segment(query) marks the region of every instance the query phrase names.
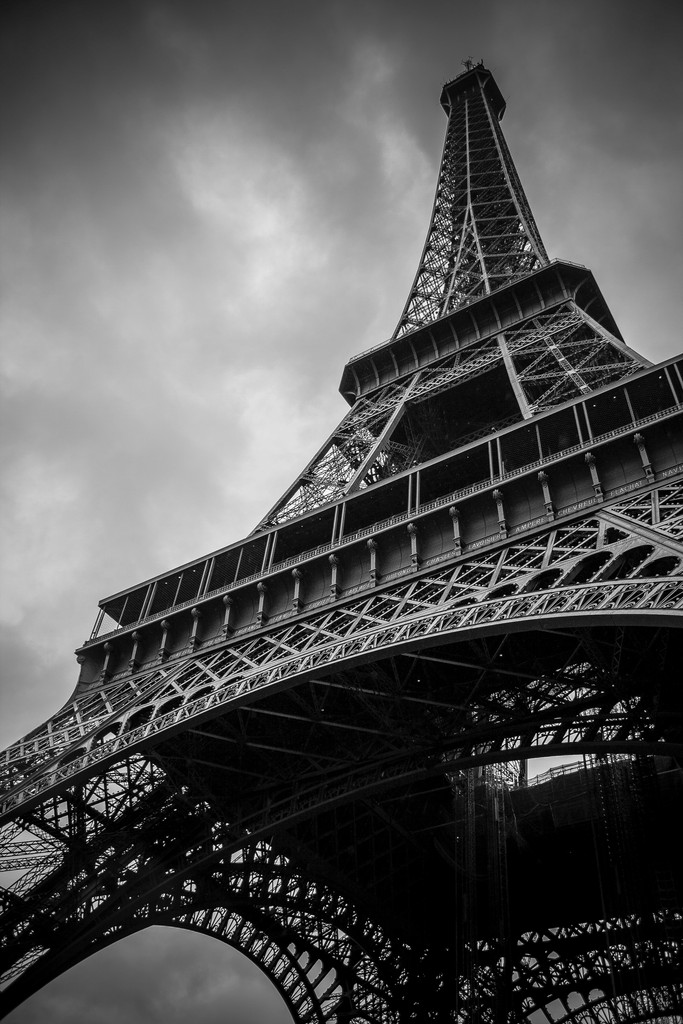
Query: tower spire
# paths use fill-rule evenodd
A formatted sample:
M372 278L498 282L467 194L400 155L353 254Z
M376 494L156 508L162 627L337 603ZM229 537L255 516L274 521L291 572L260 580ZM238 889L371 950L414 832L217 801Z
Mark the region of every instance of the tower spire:
M410 293L394 334L395 338L453 311L546 264L548 257L499 125L506 104L491 73L482 63L474 64L469 57L464 63L466 70L443 86L440 102L449 118L433 208L425 244Z

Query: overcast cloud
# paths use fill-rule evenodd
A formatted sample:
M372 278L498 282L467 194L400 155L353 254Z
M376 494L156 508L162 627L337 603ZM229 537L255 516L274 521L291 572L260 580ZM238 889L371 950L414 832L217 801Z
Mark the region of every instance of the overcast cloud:
M446 121L438 102L441 83L459 73L463 57L485 58L509 103L503 126L549 253L591 266L628 342L655 362L678 352L682 270L680 7L666 0L553 3L548 0L300 2L233 3L228 0L5 0L2 40L2 362L3 556L0 619L3 642L1 746L29 730L67 699L77 678L72 650L89 634L99 598L242 537L255 525L342 416L345 407L336 390L346 358L390 336L406 299L427 226ZM114 1021L276 1021L277 995L267 982L254 982L244 959L201 937L155 930L106 951L45 989L9 1018L11 1022Z

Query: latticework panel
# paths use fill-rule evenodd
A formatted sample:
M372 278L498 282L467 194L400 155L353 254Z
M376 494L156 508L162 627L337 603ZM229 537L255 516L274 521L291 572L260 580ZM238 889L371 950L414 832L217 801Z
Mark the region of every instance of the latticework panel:
M471 72L475 88L456 96L450 113L434 205L426 242L409 298L394 335L398 337L542 266L548 259L485 88L488 71Z
M359 399L293 485L260 523L258 529L276 526L445 453L490 434L492 430L544 411L630 376L643 368L642 361L616 338L589 318L573 301L568 301L448 356L435 359L402 381L378 387L372 395ZM636 414L624 394L616 395L611 407L594 414L593 433L603 433L632 421ZM474 410L468 395L473 381L486 375L483 393L495 392L495 409L478 409L484 418L475 431L466 425Z
M369 398L360 399L349 411L335 430L287 492L262 520L256 530L285 522L343 496L357 477L360 468L368 465L368 456L375 454L388 424L401 408L413 382L409 380L379 389ZM416 450L395 455L387 450L382 472L376 472L376 479L398 472L413 458L420 457Z
M392 441L392 434L400 422L403 411L475 378L503 361L500 348L495 338L485 343L439 361L435 366L422 369L403 382L379 388L372 396L357 401L295 483L260 523L258 529L283 523L337 499L350 492L394 475L420 462L425 452L433 449L435 438L429 438L421 431L411 438L411 444Z
M622 502L604 512L518 540L513 539L500 549L457 560L456 565L437 566L378 590L369 580L367 591L346 602L334 603L312 616L275 626L254 636L251 630L211 647L171 668L166 666L80 696L44 725L4 753L2 771L7 810L13 806L12 789L22 798L40 793L43 787L67 783L75 773L197 717L219 714L226 705L256 691L328 666L400 644L419 643L423 637L543 616L613 613L683 607L682 573L683 547L669 536L668 526L680 520L681 489L666 486L647 495ZM642 518L637 534L629 531L628 509ZM660 522L651 524L654 506L659 510Z
M506 342L510 352L515 373L524 393L530 412L539 412L614 381L619 380L641 369L643 363L634 357L617 339L588 319L584 313L571 302L535 316L519 327L506 333Z

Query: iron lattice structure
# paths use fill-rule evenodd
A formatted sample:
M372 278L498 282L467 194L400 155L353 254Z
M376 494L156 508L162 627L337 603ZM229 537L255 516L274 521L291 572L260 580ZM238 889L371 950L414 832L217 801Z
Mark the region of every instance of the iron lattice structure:
M652 366L626 346L589 270L547 257L499 127L505 103L489 71L477 64L443 88L448 127L432 217L414 284L393 339L349 361L341 383L350 411L286 493L247 539L104 600L90 638L77 652L81 675L71 702L2 755L3 931L3 1006L8 1011L48 980L109 943L154 923L209 932L244 952L275 982L296 1020L308 1022L605 1022L679 1020L683 994L683 870L674 835L681 804L681 692L683 577L683 360ZM537 754L583 754L578 766L527 782L525 761Z

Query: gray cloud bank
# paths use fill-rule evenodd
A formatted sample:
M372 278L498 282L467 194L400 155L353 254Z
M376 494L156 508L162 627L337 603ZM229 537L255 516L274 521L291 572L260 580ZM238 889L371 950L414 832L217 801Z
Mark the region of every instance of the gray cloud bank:
M12 1023L43 1024L46 1020L94 1024L118 1024L122 1021L144 1024L186 1024L189 1020L209 1024L261 1024L284 1024L291 1019L288 1009L276 989L247 958L212 938L175 929L154 927L120 942L63 975L7 1018Z

